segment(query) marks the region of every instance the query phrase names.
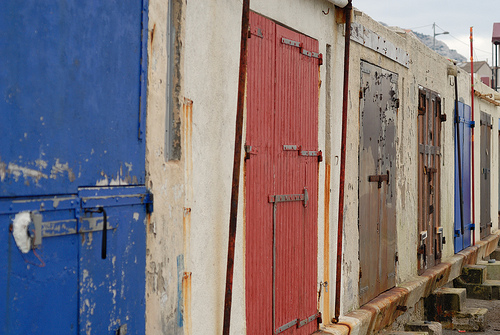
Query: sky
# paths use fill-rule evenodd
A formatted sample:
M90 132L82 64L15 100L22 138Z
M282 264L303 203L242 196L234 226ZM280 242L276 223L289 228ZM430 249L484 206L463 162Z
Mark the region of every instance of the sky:
M446 43L450 49L455 49L470 61L470 27L473 26L474 61L488 61L492 66L492 45L491 41L494 22L500 22L500 0L481 0L477 1L453 0L352 0L353 6L364 12L375 20L383 22L390 26L396 26L406 29L410 29L433 37L433 23L436 23L436 34L448 31L449 35L437 35L435 40L440 40Z

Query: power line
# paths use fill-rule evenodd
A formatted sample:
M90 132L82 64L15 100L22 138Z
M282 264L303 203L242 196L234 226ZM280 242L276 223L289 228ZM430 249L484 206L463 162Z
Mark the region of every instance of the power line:
M411 30L416 29L428 27L433 25L431 24L429 25L428 25L416 27L408 28Z

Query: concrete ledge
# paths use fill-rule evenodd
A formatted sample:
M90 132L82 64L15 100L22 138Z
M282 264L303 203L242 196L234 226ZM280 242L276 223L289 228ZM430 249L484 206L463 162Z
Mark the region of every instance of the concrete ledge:
M500 237L500 231L496 231L485 239L470 247L444 260L438 265L426 271L420 276L411 279L383 293L357 310L348 313L340 318L341 323L337 324L322 325L321 334L352 335L371 334L381 330L394 322L394 320L406 311L407 308L412 307L422 298L429 296L433 291L460 276L462 267L467 264L471 265L477 263L477 261L488 255L497 248Z

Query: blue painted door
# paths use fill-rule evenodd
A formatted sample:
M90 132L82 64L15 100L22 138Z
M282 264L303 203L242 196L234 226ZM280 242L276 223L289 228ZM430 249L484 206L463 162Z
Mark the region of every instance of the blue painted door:
M147 0L105 1L32 1L7 0L0 3L0 190L0 249L4 256L0 258L0 334L115 334L118 329L129 334L143 334L145 329L145 235L146 205L149 201L145 187L145 119L147 15ZM29 232L32 245L26 254L20 251L12 233L14 218L21 212L29 213ZM104 217L107 227L104 231Z
M454 236L454 249L456 253L470 246L471 244L471 154L471 107L458 101L458 111L459 119L454 121L458 123L458 135L456 124L455 129L455 203L454 209L455 211ZM462 211L460 207L460 182L458 168L459 161L461 166L462 200L463 202ZM460 144L460 160L458 154L458 144Z

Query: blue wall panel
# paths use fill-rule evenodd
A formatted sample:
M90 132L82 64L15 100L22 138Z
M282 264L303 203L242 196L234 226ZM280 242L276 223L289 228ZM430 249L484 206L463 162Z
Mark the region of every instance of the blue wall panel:
M458 137L455 126L455 203L454 246L455 253L467 248L471 245L471 122L471 107L458 101L458 109L459 119L458 121L459 133ZM460 204L460 194L458 166L459 162L458 157L458 150L457 141L460 141L461 159L460 158L462 176L462 180L463 220L464 228L462 233L462 227Z
M78 326L78 235L74 234L44 238L41 247L36 251L40 259L32 252L22 255L15 242L13 236L9 232L9 224L12 218L8 215L0 215L0 237L1 235L0 251L2 255L0 259L0 294L1 298L0 307L0 334L77 334ZM48 221L57 221L57 230L63 226L76 228L76 222L72 211L50 211L44 212L44 219Z
M5 256L0 258L0 334L116 334L117 329L126 324L128 334L145 334L145 226L148 198L145 186L145 133L147 54L147 0L67 0L27 1L7 0L0 3L0 248ZM36 212L43 216L42 245L22 255L8 229L15 215L22 211ZM92 213L100 206L105 207L110 227L107 234L107 258L101 259L102 228L96 229L95 224L102 224L102 214Z
M12 1L1 1L0 8L0 137L0 196L76 193L78 186L92 186L98 183L144 184L145 147L141 140L144 127L145 99L140 99L145 92L145 35L142 41L144 12L142 0L114 1Z

